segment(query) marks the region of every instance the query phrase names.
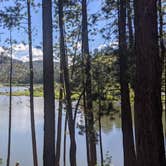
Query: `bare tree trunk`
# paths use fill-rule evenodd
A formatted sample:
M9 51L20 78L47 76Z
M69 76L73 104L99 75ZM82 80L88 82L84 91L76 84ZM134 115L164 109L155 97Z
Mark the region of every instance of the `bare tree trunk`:
M34 166L38 166L37 147L36 142L35 122L34 111L34 100L33 96L34 98L33 91L33 69L32 52L32 38L31 21L31 4L30 0L27 0L27 4L28 18L28 33L29 49L29 62L30 78L30 107L31 127L32 141L33 157L33 164Z
M129 34L128 32L129 37L127 55L128 53L128 59L127 61L128 69L130 73L130 79L129 77L130 84L132 89L134 90L135 82L135 69L136 63L135 46L134 35L133 28L134 30L133 24L133 20L134 22L132 15L132 14L134 10L134 5L133 1L129 0L127 0L127 16L128 24L128 28Z
M71 77L71 81L73 78L73 77L75 69L75 64L77 52L77 47L75 47L73 60L72 64ZM78 45L81 32L81 30L80 29L82 28L80 28L78 32L77 40L76 45L77 46Z
M102 138L102 133L101 118L101 85L100 78L100 74L98 71L98 81L97 79L98 83L98 100L99 104L98 102L99 116L98 122L99 124L99 136L100 148L101 162L101 166L104 166L104 160L103 153ZM100 67L98 63L98 65L98 70Z
M159 5L159 36L160 42L159 40L160 44L160 50L161 50L160 54L161 58L162 68L163 68L164 61L165 49L164 45L163 32L163 23L164 25L163 21L163 17L162 4L161 0L158 0L158 5L159 3L158 7Z
M92 109L92 102L91 85L91 63L90 59L91 59L89 51L88 31L87 14L87 2L86 0L82 0L82 52L84 59L85 70L86 82L85 86L86 100L87 115L88 117L87 122L88 130L88 136L89 146L90 164L91 166L95 166L97 163L96 146L96 139L94 127L94 119Z
M57 132L57 136L56 151L55 162L56 166L60 166L59 165L61 150L61 139L62 123L62 108L63 104L62 106L63 92L63 87L64 87L63 83L63 79L62 66L62 59L60 59L60 85L59 100L59 106L58 119Z
M54 87L54 78L53 59L53 48L52 29L52 1L50 0L43 0L43 60L44 84L44 149L43 156L44 166L55 166L55 106Z
M88 119L87 115L88 117L87 112L86 100L85 85L86 87L85 78L85 65L84 60L84 56L82 53L82 65L81 69L82 73L82 86L84 90L83 91L83 105L84 111L85 125L85 132L86 144L87 158L87 162L88 166L90 166L90 156L89 145L88 130L88 123L87 119Z
M58 1L59 16L59 20L60 36L60 52L62 59L63 72L65 88L66 92L66 104L67 110L68 122L70 137L70 143L71 141L70 148L70 162L72 166L76 166L76 148L75 133L74 118L73 120L72 110L71 93L69 78L68 65L68 63L65 51L64 31L63 13L63 1L61 0Z
M12 121L12 82L13 66L13 59L12 55L13 57L13 53L12 38L12 31L10 28L10 57L11 55L10 64L10 70L9 81L10 79L9 85L10 83L9 87L10 85L9 100L9 119L8 134L8 146L7 157L7 161L6 165L9 166L10 166L10 161L11 145L11 131L12 123L11 125Z
M127 0L127 13L128 23L129 37L129 48L132 49L133 49L134 43L133 29L132 26L132 11L131 4L131 0Z
M60 90L60 97L61 99L60 99L59 104L58 120L57 131L57 138L56 149L55 164L58 166L59 166L60 159L61 149L61 137L62 123L62 100L61 102L62 98L61 97L62 92L61 91L63 90Z
M166 83L166 79L165 75L164 71L165 73L166 67L165 56L166 52L164 44L163 33L163 17L162 4L161 0L158 0L159 16L159 35L160 51L160 55L162 68L161 73L161 78L163 73L164 73L164 77L165 80L162 79L163 82ZM165 110L165 123L166 121L166 108ZM165 136L166 134L166 126L165 128ZM166 88L164 88L165 93L166 92Z
M85 134L86 138L85 136L86 140L86 146L87 156L87 160L88 166L92 166L89 164L91 164L90 157L90 150L89 143L88 128L88 119L87 121L88 117L87 116L89 115L87 115L86 100L85 91L84 90L83 99L84 111L85 125Z
M127 52L126 33L126 2L122 0L120 0L119 9L119 45L120 65L120 76L121 96L121 103L122 121L122 125L123 139L124 159L124 166L132 166L136 164L136 159L134 145L134 141L132 123L131 108L130 104L129 89L128 81L127 66Z
M135 122L136 138L137 160L139 166L164 166L166 165L164 145L163 129L162 122L162 115L161 92L161 63L159 55L158 43L157 8L157 0L138 0L140 1L135 0L135 23L136 47L136 51L137 61L136 72L136 79L135 102Z
M66 142L67 128L67 123L68 119L67 112L66 113L65 119L64 132L64 144L63 157L64 166L66 166Z

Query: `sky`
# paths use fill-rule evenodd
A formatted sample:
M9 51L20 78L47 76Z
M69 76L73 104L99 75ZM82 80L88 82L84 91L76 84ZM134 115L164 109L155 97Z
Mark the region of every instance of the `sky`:
M42 40L42 12L41 7L36 13L34 10L30 10L32 11L32 22L33 36L32 34L33 42L33 50L34 58L35 60L41 56L42 56L42 48L37 47L37 46L41 46ZM24 42L27 44L27 41L28 37L26 32L22 29L18 30L15 28L12 33L12 38L18 42L14 47L15 50L14 57L21 60L26 61L28 60L28 45L23 45L22 43ZM89 0L88 3L88 14L92 14L98 12L102 12L100 11L102 0ZM94 42L90 41L89 45L90 47L90 51L92 51L96 48L102 48L104 45L104 41L102 38L100 33L98 33L94 38ZM9 34L10 34L8 30L1 27L0 28L0 51L2 51L2 46L7 44L4 42L8 37L9 39ZM4 8L4 7L8 5L6 2L1 2L0 5L0 10ZM36 3L41 3L41 0L35 0ZM101 25L99 22L98 26L99 28L104 25Z

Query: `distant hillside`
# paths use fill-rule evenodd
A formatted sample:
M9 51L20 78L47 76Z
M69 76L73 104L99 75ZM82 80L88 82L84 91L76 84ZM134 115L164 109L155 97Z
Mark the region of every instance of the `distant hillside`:
M29 83L29 64L28 62L24 62L14 59L13 60L13 82L16 83ZM9 81L10 62L10 58L8 56L0 55L0 83L8 83ZM41 61L35 61L33 62L34 68L34 83L42 83L43 79L43 62ZM54 72L55 80L56 81L58 82L59 80L59 63L55 62L54 64L55 68Z

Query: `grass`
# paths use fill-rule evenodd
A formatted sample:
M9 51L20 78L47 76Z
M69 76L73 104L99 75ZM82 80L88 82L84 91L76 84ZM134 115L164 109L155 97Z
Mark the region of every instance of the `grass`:
M43 97L43 86L40 84L34 84L34 97ZM120 95L116 95L119 94L119 91L115 91L114 94L107 94L106 99L106 101L120 101ZM29 96L30 94L29 90L27 89L28 90L21 91L17 91L12 93L13 96ZM73 94L71 96L72 100L78 100L79 96L80 96L80 92L75 92L77 91L71 93ZM59 99L59 86L60 85L56 84L55 95L55 99ZM134 102L134 92L131 88L130 91L130 99L132 105ZM165 109L165 102L164 104L165 99L165 95L162 95L161 98ZM9 95L9 93L7 92L0 92L0 95ZM0 84L0 87L3 87L4 85L5 84ZM24 86L26 86L25 83ZM19 86L21 86L20 84ZM7 84L6 85L7 87Z
M43 87L38 85L34 86L34 97L43 97ZM27 89L28 90L20 91L12 92L12 95L15 96L29 96L30 94L29 90ZM74 100L77 100L79 97L80 93L74 92L73 92L71 97L73 101ZM56 88L55 91L55 99L59 99L59 88ZM0 95L9 95L9 93L7 92L0 92Z

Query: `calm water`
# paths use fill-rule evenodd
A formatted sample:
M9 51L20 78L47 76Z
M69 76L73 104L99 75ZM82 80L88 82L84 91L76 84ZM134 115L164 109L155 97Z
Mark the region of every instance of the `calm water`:
M12 91L14 92L19 91L23 91L29 89L26 87L12 87ZM4 92L2 93L6 92L9 92L10 88L9 90L10 87L9 86L3 87L5 86L1 87L0 88L0 92Z
M32 152L31 139L30 122L29 101L29 97L13 97L12 123L12 134L11 157L11 166L13 166L18 160L22 166L32 166ZM121 126L118 112L114 120L110 120L110 117L102 117L102 129L103 147L104 157L107 161L110 156L112 157L112 162L113 166L122 166L123 159L122 136L121 130L120 126ZM7 96L0 96L0 156L3 160L1 166L5 166L7 150L8 123L8 105L9 101ZM42 166L43 135L43 98L35 98L35 114L36 126L37 144L39 161L39 165ZM80 130L78 127L76 130L77 152L77 166L87 166L86 159L86 150L85 135L80 135ZM77 124L83 123L83 115L80 111L77 118ZM68 162L69 160L68 156L69 152L69 136L67 132L67 152L66 157ZM99 145L97 145L98 157L98 162L100 160ZM63 112L63 121L62 130L64 126L65 111ZM58 104L56 101L56 111L58 106ZM63 140L62 142L62 154L63 152ZM63 163L63 159L61 156L61 163ZM96 124L96 130L98 130L98 126ZM62 141L63 139L63 132L62 134ZM56 123L57 121L57 116L56 117ZM55 114L57 115L57 110ZM69 166L69 163L66 165Z

